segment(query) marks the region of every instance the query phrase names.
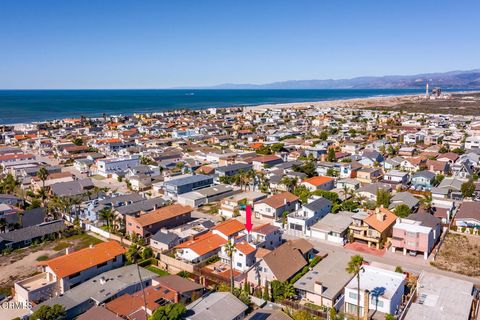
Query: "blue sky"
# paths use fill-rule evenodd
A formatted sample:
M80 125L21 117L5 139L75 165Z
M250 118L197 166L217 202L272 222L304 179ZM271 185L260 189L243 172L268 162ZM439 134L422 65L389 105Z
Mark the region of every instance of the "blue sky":
M200 86L224 83L262 83L295 79L347 78L366 75L407 74L480 68L480 21L478 17L480 1L356 0L337 1L317 0L308 1L228 0L215 1L201 0L181 1L101 0L95 1L75 0L39 1L0 0L0 88L165 88L179 86Z

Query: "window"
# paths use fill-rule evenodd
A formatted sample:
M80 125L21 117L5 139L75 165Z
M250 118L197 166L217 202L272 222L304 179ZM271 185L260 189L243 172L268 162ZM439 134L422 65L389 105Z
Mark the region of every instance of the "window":
M384 302L380 300L377 299L379 298L375 296L371 296L371 304L375 306L375 305L379 308L383 308L384 304Z
M346 313L351 314L357 314L357 306L353 304L350 303L346 303ZM363 314L363 309L364 308L360 307L360 314Z
M238 262L237 263L237 267L242 267L242 263Z
M353 299L357 299L357 293L351 292L349 292L349 298Z

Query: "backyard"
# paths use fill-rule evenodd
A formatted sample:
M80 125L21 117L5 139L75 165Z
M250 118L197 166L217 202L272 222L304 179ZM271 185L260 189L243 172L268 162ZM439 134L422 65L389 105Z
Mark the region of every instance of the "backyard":
M480 236L464 235L450 232L447 236L434 262L431 262L432 265L440 269L455 272L469 276L480 277Z
M103 241L84 233L45 242L25 248L16 250L6 255L0 257L0 268L2 271L0 274L0 293L5 293L10 294L10 289L16 281L30 276L38 272L36 266L39 261L43 261L65 254L65 249L68 248L72 251L77 251L83 248L100 243Z

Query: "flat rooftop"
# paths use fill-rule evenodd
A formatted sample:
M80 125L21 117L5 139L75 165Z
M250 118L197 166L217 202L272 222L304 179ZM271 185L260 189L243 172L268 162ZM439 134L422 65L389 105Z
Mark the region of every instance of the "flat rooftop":
M472 306L473 297L472 294L474 285L471 282L423 271L418 280L417 295L416 301L412 303L406 314L405 320L439 319L440 320L462 320L469 319L470 310Z
M16 283L18 285L22 287L26 290L29 291L33 291L46 286L52 284L56 282L53 278L53 277L50 278L49 274L45 272L41 273L25 279Z
M382 297L386 299L390 299L401 285L402 285L407 275L400 273L395 272L387 270L369 265L363 265L364 272L360 272L360 290L369 290L372 294L377 293L379 297ZM356 275L348 284L346 287L357 290L357 280Z

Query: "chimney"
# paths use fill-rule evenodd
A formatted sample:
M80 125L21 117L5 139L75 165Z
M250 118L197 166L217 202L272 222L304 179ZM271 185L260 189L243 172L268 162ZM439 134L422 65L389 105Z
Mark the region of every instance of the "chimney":
M67 246L65 253L65 255L68 255L70 252L69 248Z
M317 294L322 294L323 292L323 286L321 281L315 281L314 286L314 293Z
M385 219L385 214L384 214L381 212L377 212L376 215L377 220L382 221L386 220Z
M100 279L100 284L103 285L106 283L105 277L102 276Z
M287 200L288 199L284 198L284 203L285 207L287 204Z
M295 205L295 209L297 212L300 208L300 203L297 201Z
M368 319L369 306L370 296L370 292L368 290L364 290L364 298L363 302L364 302L363 308L364 312L363 317L364 319Z
M91 245L90 243L89 248L93 248L94 247L92 243Z
M382 221L386 220L385 219L385 214L379 209L384 207L383 206L383 204L380 208L376 208L375 211L376 216L377 220Z

